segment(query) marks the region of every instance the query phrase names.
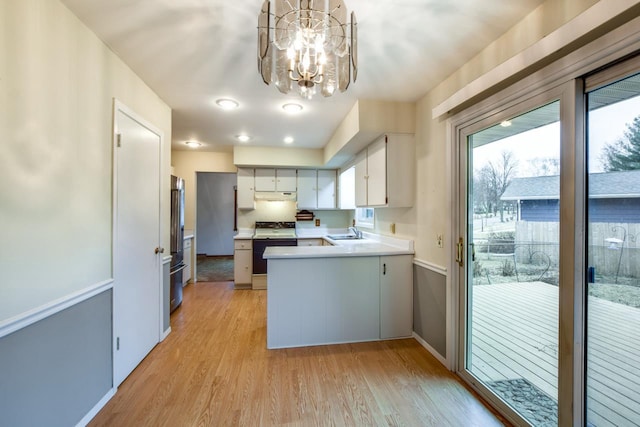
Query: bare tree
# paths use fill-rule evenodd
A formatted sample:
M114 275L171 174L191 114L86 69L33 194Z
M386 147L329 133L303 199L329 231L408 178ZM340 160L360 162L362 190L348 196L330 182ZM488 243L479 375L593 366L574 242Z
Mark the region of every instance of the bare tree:
M560 162L559 158L550 158L552 157L545 158L541 157L537 157L527 161L527 167L525 171L521 171L521 176L550 176L559 175L560 169Z
M500 220L504 223L504 207L501 198L509 184L515 176L518 163L512 151L502 151L499 158L495 161L490 161L479 170L479 191L485 194L478 200L486 200L487 205L492 207L495 213L500 211Z

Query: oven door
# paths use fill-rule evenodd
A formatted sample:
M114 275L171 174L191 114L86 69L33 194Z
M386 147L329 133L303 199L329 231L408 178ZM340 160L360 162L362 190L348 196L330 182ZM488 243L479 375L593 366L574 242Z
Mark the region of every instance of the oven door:
M270 246L297 246L297 239L283 238L276 238L270 239L253 239L253 274L267 274L267 260L262 257L266 248Z

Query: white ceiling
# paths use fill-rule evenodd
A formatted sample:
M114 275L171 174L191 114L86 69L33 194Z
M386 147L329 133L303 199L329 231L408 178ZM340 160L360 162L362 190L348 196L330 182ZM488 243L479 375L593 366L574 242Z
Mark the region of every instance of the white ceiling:
M244 132L252 136L249 146L285 146L283 139L287 135L295 137L294 147L322 148L357 99L380 99L402 101L415 101L470 59L543 1L535 0L345 0L348 11L355 11L358 21L359 67L357 81L345 92L326 99L319 95L308 101L293 95L282 95L275 87L264 84L257 70L257 17L263 0L61 0L109 46L173 109L172 149L187 150L184 141L194 139L204 143L200 150L210 151L229 150L238 142L234 136ZM240 108L224 112L215 103L215 99L230 97L240 102ZM303 112L293 115L284 114L281 105L293 99L304 106Z

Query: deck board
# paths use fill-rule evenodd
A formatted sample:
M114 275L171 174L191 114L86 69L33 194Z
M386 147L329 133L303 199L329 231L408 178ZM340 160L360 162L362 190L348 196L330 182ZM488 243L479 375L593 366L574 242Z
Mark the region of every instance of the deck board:
M540 282L517 283L474 286L473 291L472 371L481 381L492 381L511 378L524 378L557 400L558 287ZM587 374L589 402L587 410L589 419L592 423L640 426L640 310L589 296L588 314L589 360Z

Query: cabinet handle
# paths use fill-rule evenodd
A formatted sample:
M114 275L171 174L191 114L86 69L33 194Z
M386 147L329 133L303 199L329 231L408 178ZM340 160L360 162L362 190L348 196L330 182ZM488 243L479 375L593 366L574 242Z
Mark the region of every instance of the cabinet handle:
M154 254L164 253L164 248L158 247L156 247L154 251L156 253Z
M386 263L384 263L383 266L383 275L386 275Z

